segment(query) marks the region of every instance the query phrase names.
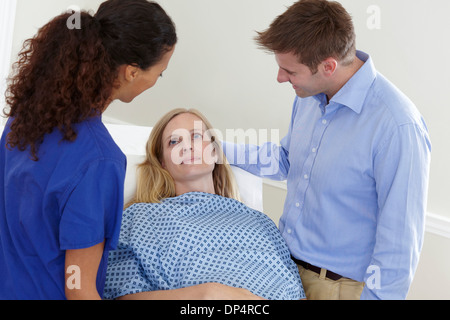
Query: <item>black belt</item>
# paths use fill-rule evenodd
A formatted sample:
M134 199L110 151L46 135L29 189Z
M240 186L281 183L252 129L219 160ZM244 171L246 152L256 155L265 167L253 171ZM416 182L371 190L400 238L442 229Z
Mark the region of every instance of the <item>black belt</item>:
M292 260L298 265L299 265L308 270L310 270L320 275L321 273L321 268L314 266L306 262L296 259L295 258L291 256ZM344 277L331 271L327 270L326 275L326 277L332 280L336 281Z

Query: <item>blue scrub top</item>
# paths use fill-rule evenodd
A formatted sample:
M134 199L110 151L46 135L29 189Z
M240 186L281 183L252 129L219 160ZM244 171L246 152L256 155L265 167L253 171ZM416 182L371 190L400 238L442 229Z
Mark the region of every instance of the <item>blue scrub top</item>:
M97 284L98 292L102 297L106 273L108 252L117 246L123 208L123 193L126 165L126 157L115 143L99 117L95 117L76 125L77 138L74 142L62 141L62 134L56 129L50 134L46 135L38 153L39 161L32 161L29 150L21 152L17 148L10 150L6 147L6 136L10 131L10 118L1 139L0 150L0 299L51 300L65 300L65 250L89 248L105 241L105 251L98 271Z

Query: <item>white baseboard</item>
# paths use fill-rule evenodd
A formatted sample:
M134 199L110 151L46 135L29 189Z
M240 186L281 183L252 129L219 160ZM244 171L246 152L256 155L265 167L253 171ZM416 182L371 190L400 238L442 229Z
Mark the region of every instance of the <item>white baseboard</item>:
M287 191L287 183L284 181L275 181L267 179L263 179L263 183L266 185L274 187L282 190Z
M444 237L450 239L450 218L432 213L428 213L427 215L426 228L426 232L427 232Z
M427 215L426 222L425 231L432 234L444 237L450 239L450 218L445 217L445 216L432 213L428 212ZM287 186L286 182L275 181L264 179L263 181L265 185L277 188L282 190L287 191Z

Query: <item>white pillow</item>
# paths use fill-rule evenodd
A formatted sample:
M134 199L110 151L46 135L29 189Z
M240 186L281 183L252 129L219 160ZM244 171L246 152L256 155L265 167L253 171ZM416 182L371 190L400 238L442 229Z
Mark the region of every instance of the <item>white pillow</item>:
M125 190L124 199L125 203L131 201L136 191L136 172L137 166L145 160L146 146L152 128L148 127L111 124L105 124L112 137L127 157L127 169L125 181ZM246 205L261 212L263 211L263 198L262 200L263 184L262 179L251 174L237 167L232 167L238 185L242 200Z

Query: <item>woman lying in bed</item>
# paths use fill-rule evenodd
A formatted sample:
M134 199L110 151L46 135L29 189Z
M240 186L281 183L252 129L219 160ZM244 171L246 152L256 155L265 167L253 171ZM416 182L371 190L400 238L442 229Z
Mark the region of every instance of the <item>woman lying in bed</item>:
M240 203L237 189L231 169L227 163L221 148L215 139L209 123L198 111L177 109L164 116L153 129L147 145L147 157L145 162L139 166L137 191L135 199L124 212L118 249L110 253L106 285L104 295L106 299L194 299L246 300L250 299L293 300L305 298L297 267L290 258L289 250L275 225L267 216Z

